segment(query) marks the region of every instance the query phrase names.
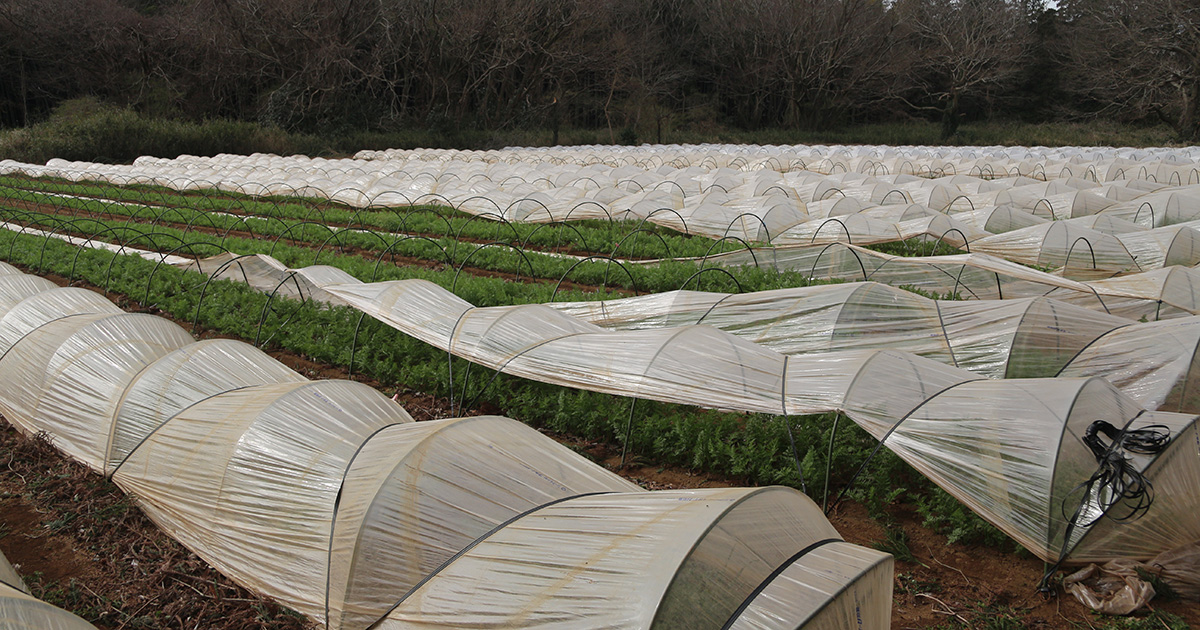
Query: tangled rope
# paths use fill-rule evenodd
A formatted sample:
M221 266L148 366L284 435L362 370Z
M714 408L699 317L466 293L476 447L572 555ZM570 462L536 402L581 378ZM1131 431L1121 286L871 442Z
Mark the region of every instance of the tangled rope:
M1151 425L1134 430L1117 428L1107 421L1095 421L1086 428L1082 441L1091 451L1099 466L1096 472L1069 492L1062 502L1063 516L1067 523L1059 559L1045 574L1038 589L1044 593L1050 591L1049 582L1063 561L1075 529L1089 527L1106 517L1120 523L1134 522L1149 510L1154 500L1153 486L1133 463L1127 453L1155 455L1164 451L1171 439L1169 428L1163 425ZM1071 504L1077 505L1069 516L1066 511Z

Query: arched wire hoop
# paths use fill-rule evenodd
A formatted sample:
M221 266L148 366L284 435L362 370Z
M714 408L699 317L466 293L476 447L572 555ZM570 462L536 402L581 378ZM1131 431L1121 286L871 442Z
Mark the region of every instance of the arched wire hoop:
M554 302L562 284L570 274L574 270L583 263L595 260L604 260L609 263L606 267L604 281L601 288L607 288L609 273L612 264L618 265L627 275L635 295L639 293L636 283L636 279L626 266L619 260L609 257L601 255L592 255L577 261L561 276L556 284L550 300L550 302Z
M531 277L535 274L534 267L522 249L510 243L495 241L496 242L485 243L478 246L469 254L457 268L452 284L451 290L453 293L456 289L458 279L462 271L470 260L473 257L479 252L486 248L499 246L508 248L518 253L525 262ZM520 278L520 265L518 261L516 274L518 281Z

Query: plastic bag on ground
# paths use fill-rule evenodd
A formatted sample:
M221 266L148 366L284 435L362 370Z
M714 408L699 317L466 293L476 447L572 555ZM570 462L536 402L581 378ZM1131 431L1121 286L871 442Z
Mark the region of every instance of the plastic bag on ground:
M1090 564L1065 578L1064 583L1066 590L1076 597L1081 603L1098 612L1110 615L1127 615L1147 604L1155 595L1155 590L1149 583L1137 577L1136 572L1125 563L1118 563L1110 568L1111 562L1102 567L1095 564Z

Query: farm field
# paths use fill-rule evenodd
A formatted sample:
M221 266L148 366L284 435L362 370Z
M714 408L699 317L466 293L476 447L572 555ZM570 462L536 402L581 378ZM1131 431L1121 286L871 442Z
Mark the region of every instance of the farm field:
M64 286L91 288L124 312L157 317L163 351L129 363L104 386L24 383L0 399L8 423L5 515L15 523L0 544L39 596L103 627L298 627L333 618L329 573L316 585L269 565L270 552L212 541L259 517L221 516L233 530L203 524L181 488L203 493L204 475L172 471L157 460L180 446L222 398L298 387L363 387L377 424L357 428L364 449L376 434L462 416L503 415L533 427L580 470L565 504L585 515L624 498L649 503L673 492L739 493L742 486L789 486L811 497L809 523L827 519L863 572L844 579L870 594L886 553L891 606L872 609L894 627L1184 628L1200 622L1197 604L1165 594L1132 619L1091 614L1051 579L1049 598L1036 590L1051 565L1126 557L1145 559L1200 538L1196 421L1200 400L1192 372L1200 335L1192 267L1200 262L1200 167L1189 149L1159 150L717 146L451 152L378 152L339 162L251 155L140 161L128 166L54 162L44 166L0 162L0 259L13 266L0 281L12 294L0 315L0 341L15 349L50 343L119 314L90 297L53 292ZM102 391L123 402L156 358L221 339L246 342L228 354L284 380L224 382L165 416L121 452L114 436L95 450L72 412L118 419ZM470 548L430 574L447 584L472 585ZM405 596L396 608L370 613L401 628L433 612ZM1111 501L1098 489L1106 453L1121 455L1115 476L1131 493ZM695 614L703 597L673 591L659 614ZM338 538L327 517L312 513L303 525L323 534L327 562ZM798 493L758 493L806 515ZM346 602L338 627L367 627ZM1114 425L1098 453L1082 437ZM138 536L104 531L111 515ZM56 553L33 553L13 540L32 540ZM472 604L435 613L473 616ZM334 476L344 485L357 453ZM729 609L705 612L724 622Z

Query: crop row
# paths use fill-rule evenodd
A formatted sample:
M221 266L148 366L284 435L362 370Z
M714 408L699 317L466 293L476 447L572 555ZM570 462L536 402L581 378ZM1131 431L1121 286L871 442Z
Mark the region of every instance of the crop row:
M304 222L289 223L275 219L250 220L226 215L203 214L174 220L138 206L120 206L127 214L104 218L51 214L9 201L0 200L0 220L159 251L176 250L181 255L211 255L224 251L269 254L296 268L319 263L340 267L363 280L399 279L394 263L397 258L412 259L450 275L450 281L442 285L455 290L460 269L482 270L542 281L533 284L532 297L513 303L542 302L557 298L552 288L564 283L599 288L613 287L636 292L662 292L685 288L728 292L754 291L810 285L802 272L782 272L749 266L726 269L706 266L704 261L666 260L654 265L627 264L608 260L580 260L530 252L507 246L459 246L458 241L412 238L371 231L353 230L335 231L323 225ZM372 271L361 275L342 266L345 258L354 258L372 263ZM284 257L289 242L293 252L306 252L299 256ZM204 221L192 221L203 215Z
M6 196L9 209L17 199L42 209L71 209L73 218L80 212L112 217L126 217L155 225L172 225L184 230L202 230L225 237L233 232L247 233L252 237L285 239L297 245L307 243L318 248L313 260L319 260L321 251L351 247L460 267L470 263L471 268L556 281L566 278L575 283L596 286L617 286L628 290L654 292L681 289L691 276L676 278L670 273L665 283L653 268L669 264L669 260L650 265L614 262L603 256L587 259L551 255L528 249L516 240L496 240L482 244L460 241L458 236L413 237L366 227L357 227L338 230L326 224L305 219L288 220L269 215L240 215L223 212L207 212L185 208L117 204L94 200L37 195L0 186L0 210ZM810 285L806 277L794 272L776 272L767 275L730 268L736 279L731 282L724 274L706 273L702 288L699 281L687 287L719 291L749 291ZM875 244L868 248L894 255L950 255L962 252L939 240L910 239L905 241ZM617 244L628 249L639 241L651 243L652 249L643 251L671 254L672 250L657 234L636 232ZM702 256L700 261L676 261L694 274L709 266ZM739 241L712 244L704 253L744 247ZM560 233L579 233L573 225L542 225ZM504 236L501 224L493 224L497 231L493 236Z
M12 198L27 198L39 192L57 196L38 195L39 201L105 211L105 206L125 204L150 206L160 212L169 208L315 222L327 225L407 233L435 238L469 239L486 242L500 240L529 249L562 250L613 257L642 257L665 258L698 257L744 247L736 241L714 241L705 237L692 237L646 221L617 220L609 221L583 220L552 224L514 223L494 217L463 213L444 205L429 204L403 208L379 207L356 209L335 202L301 197L254 197L234 193L203 191L187 194L159 187L127 187L3 175L0 179L0 194ZM76 202L90 202L85 207Z

